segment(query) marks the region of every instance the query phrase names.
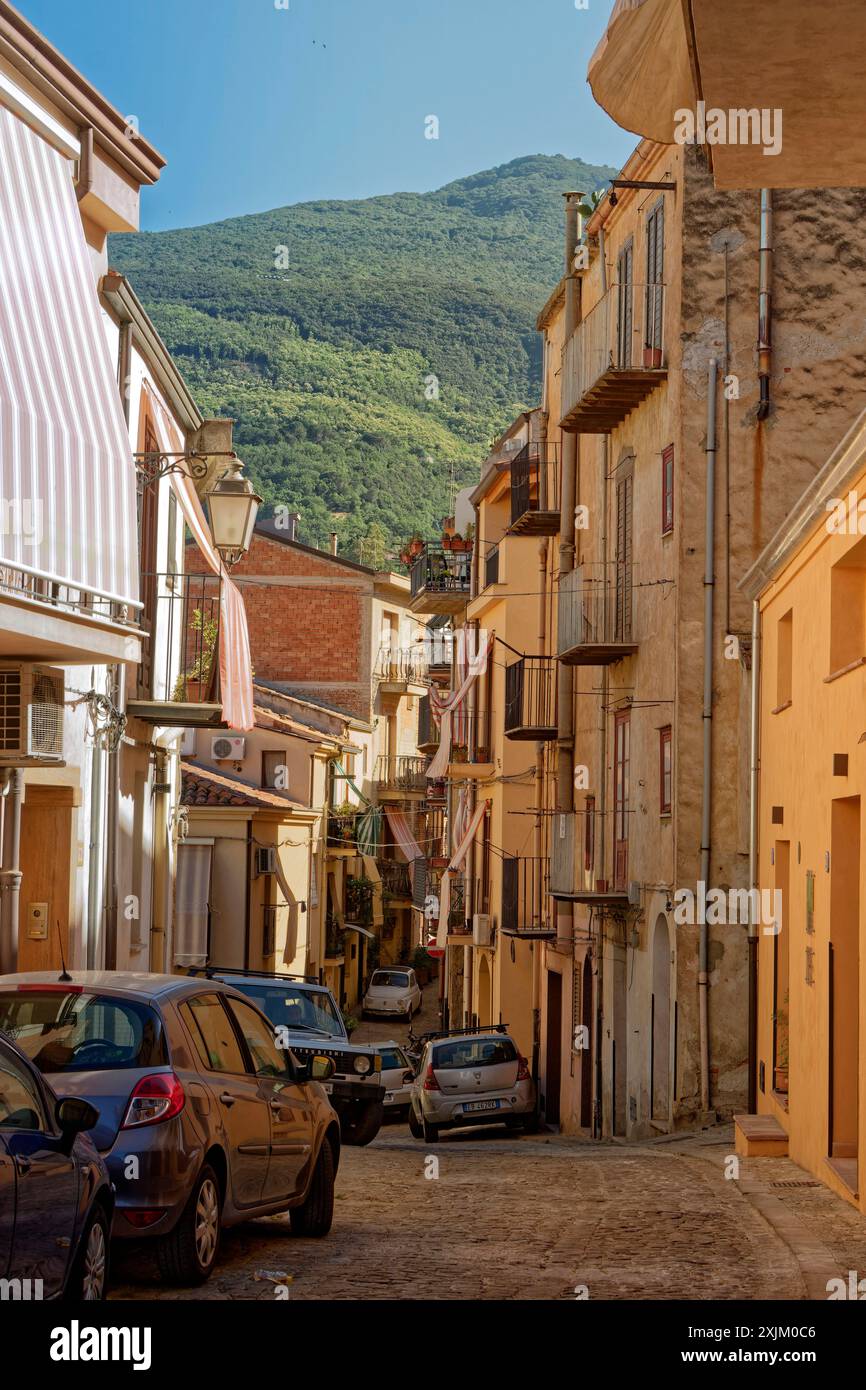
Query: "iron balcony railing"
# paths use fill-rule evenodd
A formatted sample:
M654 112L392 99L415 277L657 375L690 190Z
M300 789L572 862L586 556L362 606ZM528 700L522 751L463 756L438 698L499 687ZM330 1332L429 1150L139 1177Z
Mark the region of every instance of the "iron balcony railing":
M327 839L329 847L338 847L345 844L354 845L356 838L356 829L358 814L357 810L350 811L332 811L328 813L327 830Z
M142 662L138 675L139 695L153 700L180 703L218 703L220 697L218 656L221 614L220 602L222 579L212 573L168 573L142 574L143 627L147 628L143 640ZM169 652L169 663L156 660L156 652Z
M557 684L556 664L554 659L530 656L521 658L508 665L505 672L505 715L504 732L513 739L551 740L557 736L556 690Z
M469 597L470 592L472 549L455 551L438 546L429 546L414 562L410 572L410 597L414 598L423 593Z
M379 755L376 765L374 779L379 791L395 792L422 792L426 790L426 769L428 765L428 759L424 757Z
M548 530L541 518L551 518L550 525L558 528L559 494L559 478L557 450L554 444L530 443L524 447L511 463L511 529Z
M502 898L501 929L504 933L516 935L552 935L554 931L548 881L549 863L547 857L507 856L502 860Z
M411 867L408 863L394 860L381 859L376 863L384 892L390 896L398 898L408 899L412 898L412 880Z
M380 646L374 669L374 675L381 681L389 682L422 683L427 679L428 667L426 655L422 643L410 648L397 648L386 642Z
M581 566L560 577L558 607L558 655L569 664L608 664L638 649L633 620L633 573L631 564L612 565L613 577L607 577L601 566Z
M466 888L465 879L461 877L453 880L451 885L448 921L447 927L449 932L465 933L470 930L467 922L466 911Z
M666 287L661 283L649 284L623 282L613 284L598 302L587 313L563 347L562 396L562 416L567 417L596 386L611 373L659 372L666 368L665 315ZM630 401L629 410L638 402Z
M485 710L462 710L452 715L450 761L472 764L490 762L492 757L492 730L494 726L494 718L492 712Z
M66 612L101 621L136 627L140 620L140 612L126 604L85 589L61 582L20 567L14 561L4 560L0 564L0 593L5 597L46 605L62 613ZM7 526L11 522L7 516ZM16 524L13 516L11 524Z

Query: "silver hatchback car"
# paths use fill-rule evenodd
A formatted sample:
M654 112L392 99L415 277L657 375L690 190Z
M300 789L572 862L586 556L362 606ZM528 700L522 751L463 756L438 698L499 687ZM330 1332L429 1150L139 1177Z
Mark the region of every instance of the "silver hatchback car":
M429 1142L437 1141L441 1129L491 1124L504 1124L509 1128L535 1129L537 1125L535 1089L527 1062L504 1027L434 1034L426 1044L412 1091L409 1118L410 1133Z

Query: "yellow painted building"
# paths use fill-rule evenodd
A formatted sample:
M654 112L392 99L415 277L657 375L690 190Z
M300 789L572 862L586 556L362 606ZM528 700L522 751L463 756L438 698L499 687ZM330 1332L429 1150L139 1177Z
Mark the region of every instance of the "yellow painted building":
M859 1155L866 1150L866 1070L861 1020L866 987L866 856L863 852L863 812L866 801L866 421L862 416L834 453L744 580L745 593L756 600L761 659L756 678L759 765L753 850L762 905L757 935L757 1011L754 1053L757 1112L788 1136L789 1156L865 1212L866 1202L859 1178Z

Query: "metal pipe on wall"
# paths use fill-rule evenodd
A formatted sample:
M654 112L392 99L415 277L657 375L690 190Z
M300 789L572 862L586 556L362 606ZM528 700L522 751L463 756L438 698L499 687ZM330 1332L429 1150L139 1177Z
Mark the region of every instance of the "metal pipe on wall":
M709 887L711 858L713 680L714 560L715 526L716 420L718 363L714 357L709 362L708 381L706 451L706 516L705 539L704 618L703 739L703 768L701 830L701 879L706 893ZM699 928L699 966L698 970L701 1101L703 1111L710 1109L710 1061L708 1003L708 929L705 912Z
M750 783L749 872L749 889L758 889L759 804L760 671L761 659L761 619L759 603L755 599L752 614L751 671ZM758 960L758 913L751 907L748 931L748 1112L755 1113L757 1108L757 982ZM754 893L750 893L751 904L756 901Z
M760 196L759 300L758 363L760 398L757 413L758 420L766 419L770 411L770 382L772 347L772 292L771 288L773 251L773 208L772 193L770 189L762 189Z

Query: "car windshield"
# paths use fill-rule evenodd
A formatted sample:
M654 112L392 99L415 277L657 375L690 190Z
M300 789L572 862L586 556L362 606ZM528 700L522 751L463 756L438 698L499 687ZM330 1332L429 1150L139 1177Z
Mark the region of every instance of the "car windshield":
M35 1064L44 1073L128 1069L167 1065L168 1057L162 1022L156 1010L137 1001L79 990L41 990L37 988L0 993L0 1027Z
M517 1052L511 1039L506 1037L478 1039L462 1039L438 1045L434 1050L433 1061L434 1069L439 1070L492 1066L517 1060Z
M378 970L372 975L371 988L406 988L409 984L409 977L405 972Z
M347 1033L331 995L325 991L305 990L289 982L284 985L232 978L229 982L254 1001L275 1027L283 1026L291 1030L310 1031L346 1039Z

